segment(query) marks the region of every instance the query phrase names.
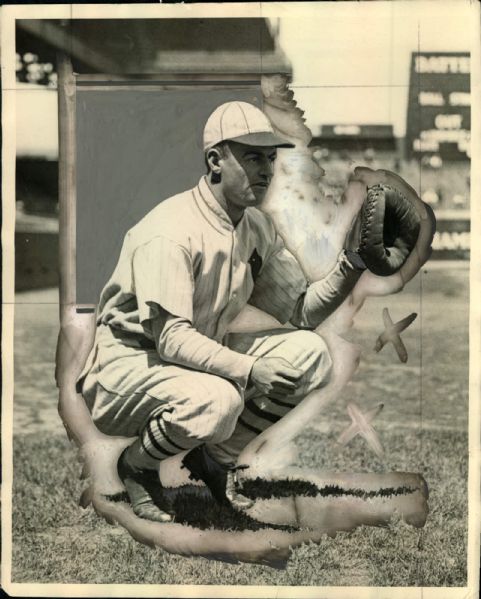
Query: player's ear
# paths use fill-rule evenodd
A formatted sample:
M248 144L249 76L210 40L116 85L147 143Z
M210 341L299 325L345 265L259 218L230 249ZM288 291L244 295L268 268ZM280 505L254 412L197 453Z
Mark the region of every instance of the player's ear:
M213 183L220 182L221 176L221 172L222 168L220 163L223 156L221 149L216 147L213 147L207 151L206 156L206 160L209 170L211 174L211 178Z

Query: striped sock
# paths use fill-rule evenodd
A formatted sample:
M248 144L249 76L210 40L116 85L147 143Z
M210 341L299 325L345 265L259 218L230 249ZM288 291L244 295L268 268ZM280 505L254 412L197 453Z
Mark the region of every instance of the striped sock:
M141 432L139 438L129 449L128 456L128 460L130 464L141 469L157 469L159 461L175 455L194 446L196 443L181 445L177 439L173 439L171 434L167 434L166 423L163 417L165 410L153 414Z

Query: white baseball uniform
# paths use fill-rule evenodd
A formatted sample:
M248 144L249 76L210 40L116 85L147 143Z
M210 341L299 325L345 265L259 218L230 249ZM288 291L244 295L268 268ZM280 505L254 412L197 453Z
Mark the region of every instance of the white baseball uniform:
M272 315L281 323L289 321L300 328L313 328L342 302L361 274L343 255L325 280L309 285L297 260L286 248L268 216L255 208L247 208L236 227L212 194L205 176L195 188L163 201L127 233L116 269L101 294L98 310L96 341L79 382L88 406L98 427L108 435L140 435L144 451L151 457L162 459L206 441L220 460L230 461L252 437L280 418L307 393L328 381L331 361L323 339L311 331L283 329L255 334L226 334L228 326L248 302ZM283 357L304 372L301 387L285 401L269 400L247 386L251 368L258 356Z

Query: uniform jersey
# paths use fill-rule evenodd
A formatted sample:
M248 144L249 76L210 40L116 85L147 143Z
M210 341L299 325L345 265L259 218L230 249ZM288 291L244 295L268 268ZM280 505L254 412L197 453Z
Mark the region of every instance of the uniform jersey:
M99 304L96 341L79 381L79 387L98 427L106 434L141 435L143 448L149 456L160 459L205 440L215 444L232 436L232 445L219 446L223 458L231 458L250 435L260 432L294 406L302 395L328 379L331 364L327 349L319 336L305 331L224 338L228 327L248 302L284 323L290 320L297 326L311 328L345 298L358 276L343 256L326 280L309 284L297 260L286 248L268 216L255 208L247 208L235 227L210 190L206 178L202 178L197 187L163 201L127 233L116 268L102 292ZM282 357L303 371L304 384L288 403L250 395L244 407L244 399L252 366L259 356ZM172 338L167 344L174 348L174 358L164 352L158 330L166 316L187 326L188 336ZM188 350L188 360L178 359L183 350Z
M292 315L299 298L307 289L307 280L297 260L286 248L268 216L255 208L247 208L242 218L235 227L212 193L204 176L195 188L168 199L158 205L127 233L116 268L101 295L98 311L98 324L107 324L116 331L153 338L149 322L160 314L159 307L172 315L187 319L197 331L214 340L221 341L229 324L240 312L247 302L270 314L282 323L287 322Z

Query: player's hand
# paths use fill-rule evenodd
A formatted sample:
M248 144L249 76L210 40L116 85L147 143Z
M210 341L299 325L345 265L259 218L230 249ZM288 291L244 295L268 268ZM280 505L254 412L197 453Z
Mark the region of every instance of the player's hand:
M298 387L303 373L302 371L292 366L288 361L283 358L271 357L260 357L254 363L250 375L250 380L258 390L268 397L275 399L281 399L294 393Z

